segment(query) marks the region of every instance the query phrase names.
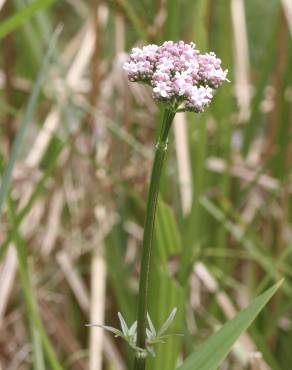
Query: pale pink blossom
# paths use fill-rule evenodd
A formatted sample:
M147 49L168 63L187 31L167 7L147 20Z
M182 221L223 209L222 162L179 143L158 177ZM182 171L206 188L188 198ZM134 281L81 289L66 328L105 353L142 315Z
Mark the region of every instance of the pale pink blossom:
M225 81L227 81L227 70L224 71L221 67L221 60L213 53L202 54L196 49L196 45L193 43L188 44L182 41L177 42L167 41L160 46L152 44L139 48L133 48L128 60L124 65L130 81L148 83L153 89L153 96L155 100L163 101L180 110L189 110L197 112L203 112L213 99L214 91Z
M158 82L154 88L153 89L153 95L159 99L160 97L165 98L169 98L171 91L171 87L165 82Z
M208 86L193 86L189 94L189 95L185 104L187 108L189 108L193 109L197 112L203 112L206 107L211 103L213 96L213 89Z
M218 88L223 81L228 81L226 77L228 72L227 70L223 71L221 67L221 61L220 59L216 57L215 53L211 52L212 53L201 54L198 59L199 65L199 73L200 79L204 81L210 85L211 87Z

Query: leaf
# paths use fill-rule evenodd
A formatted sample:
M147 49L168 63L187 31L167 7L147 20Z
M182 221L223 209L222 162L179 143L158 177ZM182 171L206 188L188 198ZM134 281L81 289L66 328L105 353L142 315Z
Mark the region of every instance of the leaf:
M59 29L53 35L50 42L47 52L45 56L36 81L34 85L25 111L18 131L15 139L12 146L11 153L8 163L5 169L0 188L0 216L10 186L13 169L26 131L29 124L32 120L33 111L37 103L37 100L41 90L41 88L47 74L49 63L54 52L59 34ZM1 26L0 27L0 35L1 33Z
M118 317L120 321L121 327L124 335L127 336L129 335L129 329L121 313L119 311L118 313Z
M177 332L181 330L183 326L183 310L186 291L184 287L180 286L174 277L170 276L168 267L169 259L180 254L182 250L181 235L172 209L164 203L161 196L158 203L157 215L155 229L155 246L153 252L153 262L150 279L150 287L155 287L149 290L149 311L153 323L156 328L160 328L162 326L173 307L177 307L177 313L172 325L173 331ZM161 369L173 370L175 369L182 342L181 337L170 337L165 343L159 344L154 348L157 354L155 358L149 357L147 361L146 370Z
M156 337L156 330L151 320L149 313L147 313L147 320L149 325L150 331L152 335L152 337Z
M27 202L19 212L16 216L16 222L17 228L20 227L21 223L32 207L34 205L36 200L45 189L46 182L50 179L54 172L56 168L57 161L63 149L63 144L59 144L59 146L55 147L55 152L51 155L50 159L50 163L48 163L48 166L44 172L42 176L36 185ZM8 248L13 237L11 230L7 236L5 241L1 244L0 249L0 263L5 255Z
M145 41L148 41L148 37L147 33L145 29L145 26L142 19L136 12L134 8L131 3L131 2L124 0L117 0L117 3L121 8L131 24L136 33Z
M159 260L159 264L163 263L167 267L169 257L181 253L182 249L182 245L180 232L172 209L163 201L161 196L158 201L157 214L156 218L155 233L155 242L157 246L157 250L154 254L153 260Z
M122 338L123 334L120 330L110 326L95 324L87 324L84 326L91 327L96 327L106 330L115 334L115 336L121 336Z
M186 359L182 366L179 367L178 370L216 370L222 363L224 359L231 350L233 345L240 336L251 324L262 309L267 303L282 284L283 280L280 281L268 290L253 300L248 307L238 313L236 317L228 322L217 332L206 341L199 350L195 352Z
M8 210L9 218L12 229L13 241L16 249L18 261L18 266L23 295L29 319L33 325L34 329L42 343L45 353L52 370L64 370L64 369L58 359L54 348L46 332L40 316L35 295L34 288L31 283L30 273L28 261L27 247L19 232L16 222L16 207L12 199L8 203Z
M150 329L146 328L146 334L148 341L152 340L153 336L152 331L151 333Z
M34 14L40 10L45 8L52 4L55 0L35 0L35 1L24 7L19 11L15 14L10 17L0 25L0 40L23 24L26 20L33 16Z
M259 107L264 97L266 87L269 83L270 77L274 67L276 59L277 48L278 30L278 19L280 11L280 1L272 11L273 17L269 18L268 13L264 16L271 21L270 26L273 32L267 32L266 35L268 35L269 39L266 46L266 52L261 64L263 68L257 69L257 76L254 81L255 85L254 94L251 104L251 113L249 119L244 126L242 151L243 157L247 156L251 145L255 138L256 134L259 129L259 124L261 121L261 117L262 111Z
M148 346L147 349L148 352L154 357L156 357L156 355L155 351L153 347Z
M177 308L174 308L171 312L169 316L165 322L160 329L158 333L158 336L162 335L169 327L173 321L177 311Z
M132 325L129 330L129 336L134 336L136 334L137 326L137 319Z

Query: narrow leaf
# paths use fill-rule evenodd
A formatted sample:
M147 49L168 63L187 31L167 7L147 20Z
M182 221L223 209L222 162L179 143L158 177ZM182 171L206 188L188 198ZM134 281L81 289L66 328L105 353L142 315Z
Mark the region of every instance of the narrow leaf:
M147 338L148 340L152 340L154 338L152 332L151 333L150 329L146 328L146 332Z
M156 330L151 320L149 313L147 313L147 319L149 326L151 332L153 337L157 336L156 335Z
M36 0L24 7L19 11L10 17L0 25L0 40L8 34L16 29L20 26L27 20L40 10L45 8L52 4L54 0Z
M120 330L110 326L95 324L87 324L84 326L91 327L97 327L108 331L113 333L117 336L123 336L123 334Z
M29 124L31 122L34 109L37 103L37 101L41 88L47 74L49 63L56 45L57 40L59 33L58 29L53 35L49 45L47 53L44 58L40 71L31 93L26 110L25 111L18 131L15 139L13 143L10 157L7 165L5 169L0 188L0 218L1 216L1 211L6 199L7 194L9 190L13 170L23 139L24 135Z
M165 322L160 329L158 333L158 337L159 336L165 332L170 326L173 321L177 311L177 308L174 308L171 312L169 316Z
M13 234L13 241L15 245L16 250L18 259L18 266L21 284L27 311L30 319L41 340L43 345L44 351L50 364L52 370L64 370L60 363L55 352L55 350L46 332L41 319L38 309L37 302L33 288L30 279L30 274L28 262L27 247L24 242L17 228L16 221L16 208L13 201L11 199L8 205L9 217L12 228Z
M156 355L155 351L153 347L149 347L148 345L147 350L153 357L156 357Z
M253 300L247 308L239 312L236 317L228 322L217 332L206 341L199 350L195 352L186 359L182 366L179 367L178 370L216 370L220 365L231 350L233 345L240 336L251 324L259 313L275 293L282 283L283 279L271 288Z
M129 329L121 313L119 312L118 311L118 316L120 321L121 327L124 335L127 336L129 335Z
M136 332L137 328L137 321L135 321L132 325L129 330L129 336L134 336Z

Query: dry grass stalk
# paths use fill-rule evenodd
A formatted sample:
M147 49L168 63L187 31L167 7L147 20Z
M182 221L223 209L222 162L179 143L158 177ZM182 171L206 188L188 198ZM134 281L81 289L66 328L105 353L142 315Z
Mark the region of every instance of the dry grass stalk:
M256 171L248 168L243 164L235 164L230 167L230 172L232 176L237 177L247 182L252 182L256 179L256 183L265 189L271 191L279 190L279 183L277 179L273 178L269 175L263 174L258 175ZM227 170L227 167L225 161L219 158L209 157L206 163L207 168L212 171L216 172L221 173Z
M236 80L235 83L236 94L238 102L239 108L239 120L244 121L248 120L250 113L250 109L251 95L249 78L250 74L249 55L249 49L248 44L246 23L245 16L245 9L244 0L231 0L231 11L234 36L235 77Z
M187 130L186 121L186 117L185 113L181 113L175 116L174 123L174 127L175 143L176 151L178 166L178 174L179 182L181 197L181 201L183 213L186 216L189 212L191 208L192 202L192 184L190 164L190 160L188 151Z
M81 308L83 312L88 312L89 307L89 303L88 294L86 287L78 274L75 270L73 266L73 262L72 262L70 257L67 252L63 251L57 253L56 258L58 263L66 278L66 279L70 286L75 296L78 301Z
M98 252L93 252L91 264L91 289L90 312L90 322L95 323L104 324L105 301L106 299L105 293L106 285L106 265L101 250ZM89 357L90 361L89 366L89 370L102 370L102 357L104 337L104 331L91 327L90 330L90 350Z
M282 5L283 7L283 11L287 19L289 30L292 38L292 2L289 0L281 0Z
M59 343L64 349L66 353L70 354L69 359L72 358L70 369L75 370L87 370L87 364L84 358L85 354L83 352L83 356L80 356L82 352L80 346L75 337L68 326L66 325L66 321L61 317L57 315L57 313L50 310L49 306L43 302L40 305L40 311L46 327L51 336L55 339L55 342Z
M61 259L58 253L58 262L61 263L61 267L65 277L75 296L81 308L85 315L89 317L90 307L90 303L89 294L85 286L77 272L76 272L68 255L64 252L60 252L61 254ZM116 370L127 370L123 364L123 360L120 355L115 346L110 336L105 332L104 343L104 349L107 360L112 363ZM73 276L73 282L71 281ZM99 330L98 328L94 330Z
M48 216L48 221L46 227L45 235L43 237L43 242L41 248L41 252L44 257L49 256L53 249L59 234L59 231L61 223L61 214L63 209L64 203L64 196L62 190L57 190L52 196Z
M16 275L17 265L17 258L15 249L13 245L10 245L7 253L5 258L0 267L0 332L2 326L4 317L9 301L9 300L14 283Z
M0 0L0 11L4 5L6 1L7 0Z

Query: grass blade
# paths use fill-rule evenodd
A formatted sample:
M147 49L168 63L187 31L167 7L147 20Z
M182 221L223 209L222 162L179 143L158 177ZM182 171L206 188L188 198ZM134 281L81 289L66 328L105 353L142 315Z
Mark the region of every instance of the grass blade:
M52 4L55 0L35 0L35 1L23 8L15 14L9 18L0 25L0 39L1 39L11 32L18 28L20 26L28 19L34 15L34 14L40 10L45 8Z
M25 244L20 235L16 225L16 216L15 207L11 199L8 205L9 216L12 229L13 233L13 240L17 251L18 263L19 270L21 283L29 318L32 322L37 333L42 342L45 352L53 370L63 370L63 369L58 360L48 337L44 329L42 322L40 318L32 288L30 281L28 261ZM35 356L39 356L38 352Z
M253 300L247 308L239 312L235 318L227 323L217 332L207 340L200 350L189 356L186 360L183 365L179 367L179 370L216 370L230 351L233 345L239 337L250 325L262 309L276 292L282 283L282 281L280 281L271 288Z
M32 119L33 112L36 106L38 97L40 93L41 87L43 83L46 76L50 60L56 45L57 39L60 31L56 31L53 36L50 42L47 53L45 56L36 81L34 85L25 111L18 131L12 147L11 154L3 176L0 188L0 218L2 213L2 209L9 189L13 170L24 136L28 126Z

